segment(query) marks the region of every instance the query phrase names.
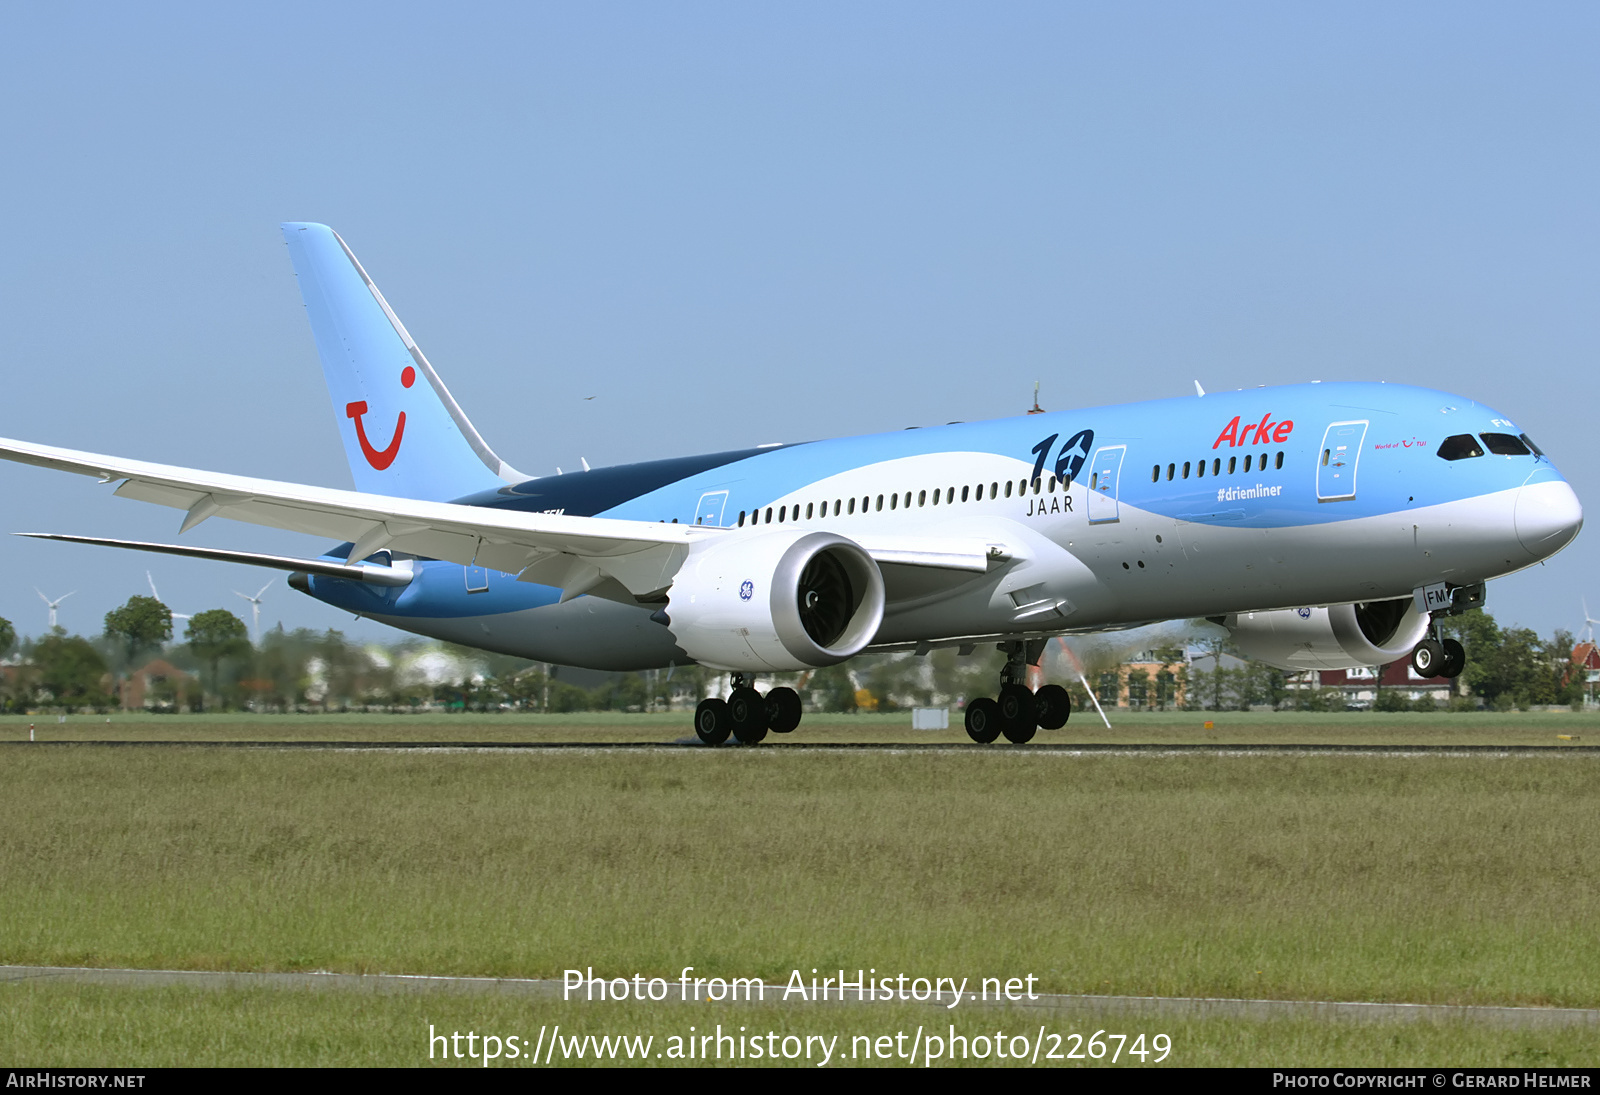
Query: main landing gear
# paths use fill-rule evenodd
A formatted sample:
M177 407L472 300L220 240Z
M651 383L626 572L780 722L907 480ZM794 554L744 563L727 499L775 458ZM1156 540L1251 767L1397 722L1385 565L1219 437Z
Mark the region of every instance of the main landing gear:
M1071 703L1069 693L1059 685L1046 685L1034 692L1025 684L1029 664L1037 664L1044 648L1044 640L1031 640L1026 642L1016 641L1000 644L1000 649L1009 656L1002 673L998 698L978 697L967 702L964 725L970 738L981 744L991 743L1003 734L1011 743L1020 744L1030 741L1039 728L1053 730L1065 725L1070 715Z
M755 744L763 740L768 732L789 733L798 727L803 712L799 694L787 687L774 688L764 696L749 685L747 675L735 672L731 677L732 691L727 699L712 698L701 701L696 710L694 722L697 736L707 745L721 745L731 736L742 744Z

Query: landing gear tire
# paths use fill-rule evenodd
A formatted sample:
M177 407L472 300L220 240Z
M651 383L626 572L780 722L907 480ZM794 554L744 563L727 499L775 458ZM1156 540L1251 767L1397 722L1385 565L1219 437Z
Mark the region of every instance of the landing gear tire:
M1071 701L1069 693L1060 685L1048 684L1041 687L1035 694L1038 727L1047 730L1055 730L1064 726L1070 717Z
M1412 666L1421 677L1430 678L1442 675L1441 671L1446 662L1446 654L1441 642L1430 638L1422 640L1414 649L1411 659Z
M970 701L965 708L965 728L970 738L976 743L987 744L994 742L1000 734L1000 714L999 707L995 700L987 697L980 697Z
M764 739L768 731L767 710L765 701L759 692L748 686L733 689L726 704L732 735L742 744L755 744Z
M1441 643L1443 654L1443 663L1439 670L1439 675L1448 679L1453 679L1459 676L1464 669L1466 661L1466 653L1461 643L1454 639L1446 638Z
M711 698L700 701L696 709L694 722L696 734L704 744L714 746L719 745L726 741L732 731L732 725L726 701L719 698Z
M769 729L776 733L789 733L796 729L801 720L803 712L800 698L794 690L786 687L777 687L768 692L765 698L766 717Z
M1036 697L1026 687L1016 684L1008 684L1001 687L998 702L1002 734L1013 744L1025 743L1033 738L1038 727Z

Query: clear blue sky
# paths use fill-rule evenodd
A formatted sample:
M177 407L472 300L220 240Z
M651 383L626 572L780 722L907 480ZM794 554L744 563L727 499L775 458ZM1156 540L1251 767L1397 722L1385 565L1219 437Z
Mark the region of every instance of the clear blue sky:
M0 9L0 190L8 216L0 273L4 368L0 434L154 460L342 487L350 482L278 222L329 222L347 239L490 442L526 472L1011 414L1026 408L1036 378L1051 409L1265 384L1351 377L1433 385L1488 402L1518 420L1554 458L1600 521L1595 445L1600 164L1600 7L1580 4L517 4L7 5ZM62 606L62 625L88 635L153 573L176 611L249 607L232 593L270 581L262 622L393 636L287 590L278 574L0 537L0 612L27 634L44 630L45 608L33 591L81 591ZM0 465L1 528L171 539L180 514L114 498L90 480ZM1600 528L1546 565L1490 585L1490 607L1503 622L1578 629L1580 595L1600 609ZM299 553L320 548L312 539L216 520L189 536L198 543Z

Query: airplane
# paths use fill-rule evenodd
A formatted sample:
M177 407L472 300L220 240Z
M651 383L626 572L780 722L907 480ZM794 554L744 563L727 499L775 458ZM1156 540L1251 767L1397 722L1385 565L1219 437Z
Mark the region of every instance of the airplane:
M973 741L1023 743L1069 719L1070 695L1056 683L1029 690L1027 674L1052 637L1203 617L1225 626L1245 655L1290 670L1353 668L1408 659L1423 676L1458 676L1467 652L1438 628L1442 618L1484 604L1486 581L1543 561L1575 539L1583 507L1550 459L1507 415L1458 395L1384 382L1305 383L1190 396L688 456L538 477L515 471L480 435L343 239L320 223L282 225L356 486L351 491L251 478L0 439L1 458L116 482L116 495L183 510L179 535L216 516L335 539L338 545L310 558L52 533L24 535L281 568L294 589L342 609L411 632L555 664L624 671L697 663L729 674L731 694L702 700L693 717L701 741L754 743L801 723L801 698L788 686L756 691L757 675L834 666L860 653L996 646L1008 656L994 695L969 701L964 724Z

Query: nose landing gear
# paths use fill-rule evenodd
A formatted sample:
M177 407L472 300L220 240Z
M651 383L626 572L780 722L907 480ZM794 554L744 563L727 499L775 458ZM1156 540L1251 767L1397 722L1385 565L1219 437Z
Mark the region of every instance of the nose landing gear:
M1426 678L1443 678L1452 679L1458 677L1464 669L1466 658L1465 650L1459 642L1452 638L1437 639L1436 634L1424 639L1414 648L1411 658L1412 666L1419 675Z
M1420 587L1414 593L1419 609L1426 605L1430 609L1428 635L1416 645L1411 656L1412 669L1421 677L1454 679L1459 676L1465 667L1466 653L1461 643L1441 635L1439 624L1441 619L1483 606L1485 599L1484 582L1458 586L1445 583Z
M1071 703L1069 694L1060 685L1045 685L1035 692L1026 687L1027 667L1038 663L1044 648L1044 640L1004 642L1000 647L1009 657L1002 671L998 699L982 697L971 700L966 707L965 726L970 739L981 744L990 744L1003 734L1013 744L1022 744L1031 740L1038 729L1055 730L1064 725L1070 716Z

